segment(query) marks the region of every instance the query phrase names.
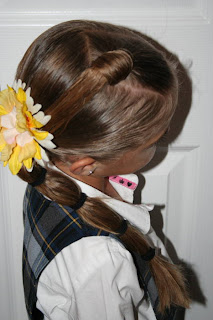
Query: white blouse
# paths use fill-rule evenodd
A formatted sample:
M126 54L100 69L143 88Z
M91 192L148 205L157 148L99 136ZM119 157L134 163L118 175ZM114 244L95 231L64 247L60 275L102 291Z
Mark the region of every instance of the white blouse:
M83 238L64 248L47 266L43 271L39 279L37 294L37 307L44 315L44 319L59 320L125 320L156 320L155 314L149 301L145 300L143 290L140 288L137 276L137 272L130 252L117 240L108 236L104 236L96 237L92 236ZM91 197L100 197L109 206L125 218L142 232L152 244L161 249L161 253L167 256L165 248L159 238L158 238L150 225L150 218L148 210L152 210L153 206L137 205L132 205L134 189L115 181L109 181L124 200L130 203L114 199L108 196L96 189L80 181L74 179L84 193ZM120 177L127 181L131 181L136 187L138 179L136 175L127 175ZM60 171L57 167L53 168Z

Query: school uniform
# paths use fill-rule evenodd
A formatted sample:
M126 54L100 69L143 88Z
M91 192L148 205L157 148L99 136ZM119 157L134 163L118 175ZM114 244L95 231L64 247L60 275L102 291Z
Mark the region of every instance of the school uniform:
M57 204L40 193L28 184L24 200L24 211L25 229L23 259L23 275L25 294L25 298L29 319L74 320L121 320L125 319L132 320L139 320L174 319L175 309L172 309L162 318L156 311L156 304L158 300L156 288L148 267L148 263L143 261L136 255L129 252L118 238L107 232L86 225L79 217L77 211L70 207ZM110 177L110 182L125 202L110 197L98 190L78 180L68 177L74 180L83 192L89 197L98 197L105 203L142 232L147 238L151 245L161 249L161 253L167 257L165 248L160 240L156 235L150 224L150 217L149 212L153 207L142 204L138 205L132 205L134 192L139 180L135 174ZM146 292L145 287L150 288L151 296ZM145 280L145 282L143 287L140 282ZM60 171L57 167L53 169Z

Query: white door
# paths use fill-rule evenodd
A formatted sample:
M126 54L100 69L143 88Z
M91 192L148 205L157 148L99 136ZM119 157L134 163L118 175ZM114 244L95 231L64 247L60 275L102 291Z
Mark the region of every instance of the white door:
M124 1L120 0L109 1L85 0L74 1L66 0L56 1L0 0L0 87L5 88L7 84L12 84L17 65L23 54L34 38L49 27L62 21L73 19L91 19L110 22L129 26L146 33L178 56L180 60L189 70L189 76L192 80L192 85L184 74L181 90L179 109L179 114L173 123L171 134L180 133L170 146L167 155L165 148L160 148L154 162L155 166L143 173L146 181L143 189L142 196L143 201L155 203L156 207L151 215L154 224L160 237L165 241L170 254L175 260L180 259L188 266L188 270L193 286L193 297L194 301L190 310L179 315L179 319L207 320L212 319L213 311L213 283L212 279L213 261L212 249L213 245L212 229L213 223L212 213L213 201L213 172L212 168L213 160L213 127L212 123L213 115L213 90L212 86L213 78L213 28L212 24L213 12L213 2L209 0L163 0L159 1L141 0ZM0 207L1 213L0 236L1 261L0 266L0 301L1 319L8 320L27 320L24 304L21 273L21 263L23 228L22 223L22 202L25 184L6 169L0 166ZM185 117L185 122L182 131L179 127ZM141 186L145 183L141 175Z

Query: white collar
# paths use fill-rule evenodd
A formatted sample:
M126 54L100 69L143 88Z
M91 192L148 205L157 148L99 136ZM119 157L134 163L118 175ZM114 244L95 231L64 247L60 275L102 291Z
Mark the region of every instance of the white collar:
M119 214L124 218L128 220L131 224L137 227L143 234L147 234L150 229L150 217L149 212L153 209L152 205L139 204L139 205L132 204L133 200L134 191L138 184L138 178L135 174L131 174L119 176L115 176L109 177L109 181L121 197L123 199L128 202L124 202L113 198L107 195L95 188L91 186L68 175L55 166L51 165L51 169L53 169L62 173L71 179L75 181L82 191L90 197L99 197L102 201Z

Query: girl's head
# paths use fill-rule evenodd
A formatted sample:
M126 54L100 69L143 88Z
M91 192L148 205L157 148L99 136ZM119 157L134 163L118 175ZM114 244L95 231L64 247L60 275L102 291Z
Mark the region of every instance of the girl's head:
M120 158L127 152L148 146L166 131L175 109L177 97L177 83L174 66L165 56L144 39L143 35L126 28L105 23L90 21L68 21L55 26L43 33L35 40L27 51L19 65L16 76L32 88L31 95L36 103L42 104L44 112L52 116L51 120L43 129L48 131L54 135L54 142L58 148L47 152L51 161L66 163L80 157L89 157L97 161L104 162ZM117 172L120 174L128 172Z

